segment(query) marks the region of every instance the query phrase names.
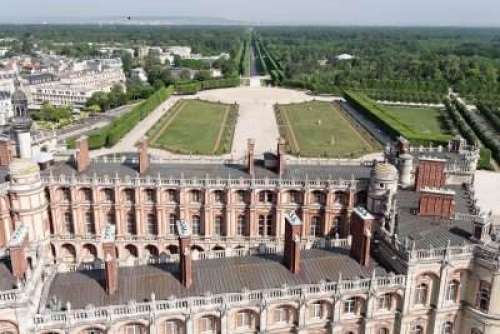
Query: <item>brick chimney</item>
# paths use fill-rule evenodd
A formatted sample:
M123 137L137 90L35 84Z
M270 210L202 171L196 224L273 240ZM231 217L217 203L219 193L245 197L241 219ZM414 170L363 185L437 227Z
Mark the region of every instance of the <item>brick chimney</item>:
M138 142L137 146L138 150L139 170L139 174L144 174L148 169L150 164L148 152L148 142L147 138L143 138Z
M255 150L255 140L253 139L248 139L247 144L247 155L246 162L247 166L247 172L252 176L256 175L255 174L255 164L254 160Z
M295 213L294 211L290 211L285 217L286 222L285 225L285 233L284 256L284 263L287 268L294 274L300 272L300 259L301 239L302 223L299 217Z
M420 158L416 173L416 191L420 191L422 189L427 187L432 188L441 188L445 185L446 177L445 172L445 168L446 160L441 159L427 158Z
M191 242L191 230L187 223L183 220L178 220L176 223L179 236L179 242L180 264L180 278L181 282L186 288L190 288L192 284L192 265L191 248L190 250Z
M409 153L409 148L410 144L408 140L405 138L401 136L397 138L397 150L399 154L405 154Z
M88 142L88 137L86 136L81 136L80 138L76 140L76 155L75 159L76 161L76 168L79 173L83 172L84 171L89 167L90 163L89 149Z
M277 150L278 162L277 171L280 177L284 175L285 170L286 166L286 156L285 158L286 150L286 142L281 136L278 140Z
M12 159L11 142L9 139L3 138L1 139L0 140L0 167L8 167Z
M370 251L372 231L375 218L365 209L361 207L356 207L353 211L351 218L351 233L352 237L351 254L362 266L370 266Z
M27 243L28 231L27 227L24 224L17 227L12 236L9 245L9 251L11 264L11 268L13 276L20 280L24 280L25 278L28 267L26 257L26 247Z
M419 215L424 216L438 217L448 219L452 219L455 214L455 192L450 190L443 189L429 188L423 188L420 193L419 206Z
M114 225L107 224L104 228L102 235L102 244L105 262L105 289L107 294L111 295L115 294L118 290L119 286L119 268L116 251L115 241L116 229Z

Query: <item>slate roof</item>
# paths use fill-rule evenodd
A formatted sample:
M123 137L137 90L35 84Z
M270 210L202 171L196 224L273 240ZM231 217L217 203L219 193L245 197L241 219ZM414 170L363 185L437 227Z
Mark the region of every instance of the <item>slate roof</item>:
M398 235L401 240L407 237L415 242L415 248L428 248L431 246L437 248L446 246L449 240L451 245L461 245L472 242L469 239L473 231L473 225L469 222L458 220L447 220L430 217L423 217L417 215L419 203L419 193L412 190L407 190L399 189L396 196L398 203L398 212L397 227ZM466 192L461 186L445 186L445 189L450 189L455 191L455 198L456 212L467 214L469 211Z
M163 178L196 178L200 179L207 178L250 178L250 176L242 165L236 164L206 164L174 163L164 163L162 164L151 164L145 175L156 177L160 174ZM319 178L320 179L338 178L349 180L354 176L355 179L368 179L370 175L371 167L359 166L330 166L308 165L288 165L282 178L289 179L303 179L307 177L312 180ZM94 176L93 175L114 177L117 173L122 177L126 176L135 177L137 174L137 167L131 164L94 162L83 172L78 175ZM63 174L69 176L78 173L71 163L63 162L58 162L49 169L55 177ZM262 163L257 163L255 167L255 178L259 179L268 178L279 178L278 174L273 170L265 168ZM48 174L49 170L43 173Z
M311 249L302 252L301 271L295 275L285 268L280 262L281 258L277 256L249 256L196 261L193 262L193 286L187 290L179 283L178 274L178 264L170 264L151 266L121 267L119 277L119 292L111 296L107 295L103 287L104 277L104 270L98 270L58 274L53 282L48 295L49 300L55 296L63 305L69 301L73 308L83 308L89 304L97 306L125 304L132 300L139 302L149 300L153 291L157 299L164 300L172 296L180 297L195 296L200 296L209 292L213 294L239 292L246 288L251 290L277 288L281 287L285 284L289 286L318 283L322 280L327 281L337 281L341 272L343 279L370 278L374 269L378 276L386 275L387 271L374 262L370 267L362 267L354 259L349 256L349 250L342 249L330 250Z
M12 274L7 260L5 259L0 259L0 291L10 290L14 288L15 288L16 280L14 276Z

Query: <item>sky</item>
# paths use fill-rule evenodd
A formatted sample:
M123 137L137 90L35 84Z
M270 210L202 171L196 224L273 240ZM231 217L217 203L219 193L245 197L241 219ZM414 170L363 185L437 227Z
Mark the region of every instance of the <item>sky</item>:
M339 25L386 25L481 26L500 26L500 0L325 0L174 0L0 0L3 4L0 18L13 18L20 20L30 17L87 17L110 16L166 16L217 17L255 23Z

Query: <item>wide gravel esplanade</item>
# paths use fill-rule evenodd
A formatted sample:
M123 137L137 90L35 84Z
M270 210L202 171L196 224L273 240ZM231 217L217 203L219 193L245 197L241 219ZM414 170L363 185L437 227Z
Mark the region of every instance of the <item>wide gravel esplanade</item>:
M237 87L233 88L203 91L193 96L173 96L159 107L140 123L116 145L112 148L93 151L92 156L107 154L136 151L135 143L146 134L146 133L177 100L181 98L191 99L198 98L209 101L231 104L236 102L239 106L239 118L236 126L232 151L230 155L224 157L238 159L243 157L246 151L247 139L254 138L256 142L255 154L259 155L269 150L275 150L279 133L274 111L274 104L284 104L306 102L314 99L328 101L339 99L332 97L317 97L308 95L304 92L295 90L271 87ZM180 156L169 152L155 149L152 153L157 156L168 158Z

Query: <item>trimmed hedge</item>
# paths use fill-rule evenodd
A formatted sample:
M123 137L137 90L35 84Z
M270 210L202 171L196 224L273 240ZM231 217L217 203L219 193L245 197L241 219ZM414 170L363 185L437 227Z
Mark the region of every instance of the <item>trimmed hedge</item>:
M89 134L88 139L89 147L91 150L114 146L120 140L142 120L147 116L169 97L173 92L173 87L169 86L168 88L161 88L146 100L140 104L136 106L129 112L116 119L109 125Z
M403 136L413 144L416 145L427 145L431 143L435 145L447 145L450 138L448 135L436 134L423 134L414 130L414 129L403 123L400 120L389 113L381 106L365 95L361 93L350 91L345 91L344 95L347 101L352 104L361 111L371 120L383 128L391 136L395 138L399 136Z
M175 83L175 91L177 94L184 95L196 94L198 91L205 90L223 88L238 87L240 84L240 78L228 78L226 79L218 79L202 81L189 81L179 82Z

